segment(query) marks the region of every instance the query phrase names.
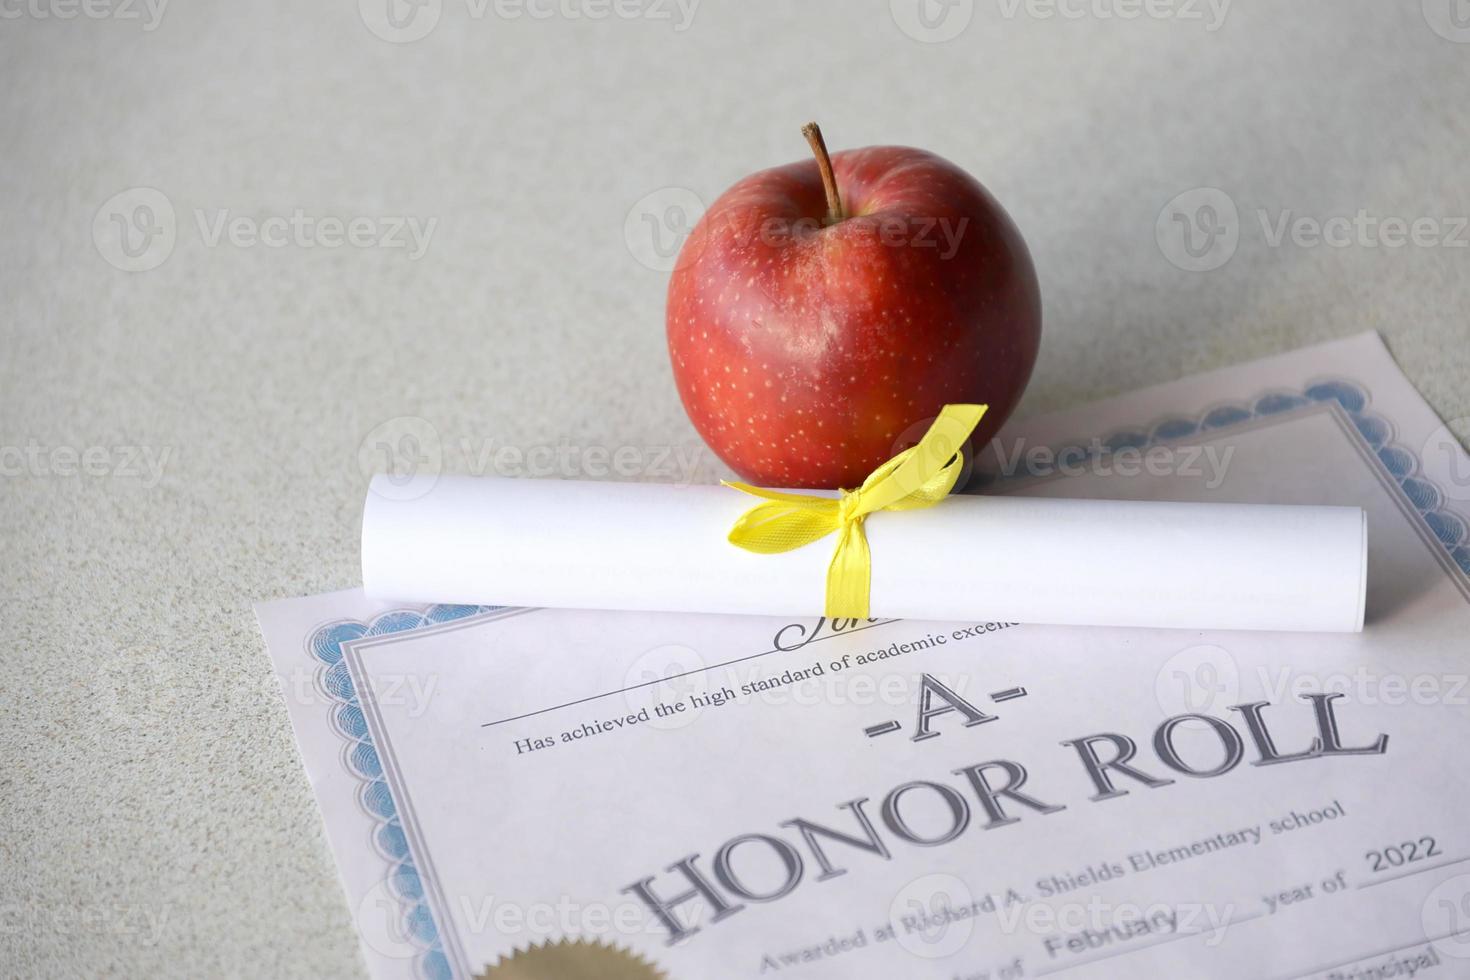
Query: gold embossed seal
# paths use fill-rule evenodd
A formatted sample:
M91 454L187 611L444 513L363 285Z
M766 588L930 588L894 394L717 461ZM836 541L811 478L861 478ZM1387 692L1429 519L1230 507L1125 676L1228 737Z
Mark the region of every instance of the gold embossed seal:
M668 980L666 974L637 954L621 947L584 939L534 945L524 951L519 950L477 973L475 980Z

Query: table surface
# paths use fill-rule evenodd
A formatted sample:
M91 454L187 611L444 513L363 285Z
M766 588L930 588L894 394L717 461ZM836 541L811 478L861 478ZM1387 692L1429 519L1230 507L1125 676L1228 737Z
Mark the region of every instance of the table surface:
M1455 0L1309 0L1231 5L1194 0L922 0L820 0L555 0L339 0L333 3L25 0L0 6L0 422L3 675L0 679L0 975L353 977L363 973L349 916L251 610L252 601L356 585L358 508L383 444L413 450L451 472L515 471L513 446L553 476L596 477L591 447L620 448L654 479L666 448L699 451L672 384L661 328L668 248L689 215L743 174L805 156L799 125L817 117L834 148L883 143L923 145L971 169L1004 203L1031 244L1045 292L1045 340L1023 416L1372 328L1382 331L1407 374L1463 438L1470 434L1470 250L1463 217L1470 213L1470 34L1449 17ZM1342 216L1333 245L1313 240L1309 222ZM357 224L353 240L336 245L326 217ZM1172 214L1196 220L1193 259ZM720 474L706 453L694 478Z

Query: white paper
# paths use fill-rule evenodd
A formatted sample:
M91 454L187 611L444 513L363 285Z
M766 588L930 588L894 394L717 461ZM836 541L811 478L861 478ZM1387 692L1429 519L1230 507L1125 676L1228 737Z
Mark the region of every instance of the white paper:
M781 976L841 980L1037 977L1456 977L1470 975L1470 845L1463 752L1470 739L1466 636L1470 636L1470 462L1370 335L1138 393L1008 433L1033 448L1199 427L1187 444L1224 465L1178 463L1170 474L1033 475L998 485L1029 496L1329 504L1363 507L1372 526L1368 621L1360 635L1015 626L1001 621L851 623L743 616L425 607L392 611L355 593L265 604L259 611L375 977L468 976L534 943L584 937L638 951L676 980ZM734 913L703 900L673 903L683 942L634 887L641 882L670 900L688 885L676 863L689 857ZM857 799L888 855L819 837L839 875L828 878L794 818L858 834ZM734 840L733 879L755 892L786 883L776 845L749 835L785 842L804 862L787 895L740 902L715 871L716 855ZM1002 761L1024 768L1028 804L1004 795L998 820L965 772ZM1110 769L1111 792L1095 783L1078 743L1105 759L1131 744L1130 765L1158 785ZM955 710L920 719L919 705L952 706L935 683L987 719ZM897 791L900 822L933 846L905 841L883 811ZM948 814L945 792L963 802L964 826ZM1007 785L1005 769L982 768L992 789Z
M872 557L871 606L873 615L942 620L981 618L1040 624L1306 631L1358 631L1363 625L1368 530L1362 508L1193 502L1122 501L955 495L926 511L878 512L865 521ZM728 529L755 500L730 488L444 476L427 485L403 487L379 475L367 495L362 530L363 577L366 594L377 598L554 607L804 616L821 609L831 539L780 555L755 555L727 543Z

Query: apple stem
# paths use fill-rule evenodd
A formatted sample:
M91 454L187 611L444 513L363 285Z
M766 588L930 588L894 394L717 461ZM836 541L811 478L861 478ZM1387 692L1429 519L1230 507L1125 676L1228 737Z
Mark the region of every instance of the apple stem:
M836 224L846 217L842 204L831 160L820 129L814 121L805 125L802 131L816 158L820 170L825 192L827 206L826 225Z

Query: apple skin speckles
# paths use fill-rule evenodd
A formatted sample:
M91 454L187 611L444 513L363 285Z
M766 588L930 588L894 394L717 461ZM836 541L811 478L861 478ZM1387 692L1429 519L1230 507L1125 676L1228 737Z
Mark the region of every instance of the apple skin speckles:
M996 200L966 172L931 153L906 147L873 147L834 154L831 160L847 218L823 227L826 202L818 164L809 160L760 172L737 183L716 201L687 240L669 284L665 325L674 374L685 409L706 443L742 478L756 484L797 488L851 488L905 445L895 444L952 402L987 403L991 408L973 438L976 446L990 439L1018 403L1038 354L1042 308L1034 266L1019 232Z

